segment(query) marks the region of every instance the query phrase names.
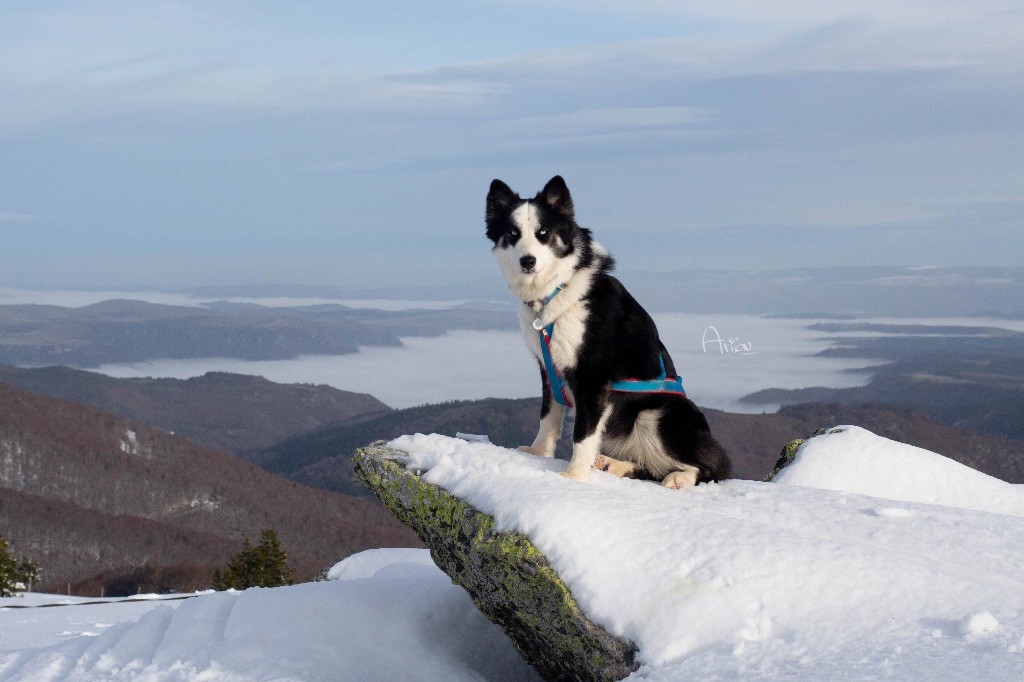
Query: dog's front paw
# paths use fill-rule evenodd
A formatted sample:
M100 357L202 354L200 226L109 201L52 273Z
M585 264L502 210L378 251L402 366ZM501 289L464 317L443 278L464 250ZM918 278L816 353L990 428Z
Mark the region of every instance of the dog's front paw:
M675 489L690 488L696 485L699 471L695 468L691 468L683 471L674 471L669 474L663 479L662 484L665 487Z
M538 456L542 457L551 458L553 457L553 453L548 453L532 447L533 446L520 446L516 449L519 451Z

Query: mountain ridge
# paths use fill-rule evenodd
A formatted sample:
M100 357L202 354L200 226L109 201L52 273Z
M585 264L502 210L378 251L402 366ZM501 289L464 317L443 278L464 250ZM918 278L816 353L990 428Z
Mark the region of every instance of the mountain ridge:
M883 436L932 450L1007 481L1024 483L1024 442L958 429L908 409L889 405L806 404L785 407L776 414L741 414L703 408L713 432L732 457L735 477L760 481L773 468L782 447L793 439L806 437L822 423L859 423ZM352 473L351 452L374 440L395 438L411 432L452 434L459 432L486 434L494 444L511 447L530 443L535 435L540 405L540 399L487 399L479 401L457 401L397 410L385 414L354 419L282 442L250 457L270 470L307 484L357 495L362 488ZM571 451L571 426L567 419L555 455L567 459Z
M383 413L392 409L369 394L345 391L324 385L281 384L256 376L213 371L190 379L116 378L93 372L60 366L21 368L0 365L0 381L28 392L90 405L177 435L209 448L237 454L262 447L357 416Z

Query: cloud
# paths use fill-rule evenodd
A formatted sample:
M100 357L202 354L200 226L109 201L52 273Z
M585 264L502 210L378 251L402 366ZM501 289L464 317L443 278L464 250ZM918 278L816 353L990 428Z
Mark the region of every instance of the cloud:
M796 27L823 24L858 17L897 27L948 26L969 26L1018 17L1020 6L1017 0L984 0L966 4L957 0L871 0L839 2L765 3L758 0L727 0L711 3L694 0L559 0L558 7L570 7L581 12L627 15L643 15L711 20L748 27ZM507 0L524 7L552 6L551 0Z
M367 392L393 407L409 407L423 403L465 399L534 397L540 394L535 362L524 347L519 333L455 330L439 338L406 337L401 348L362 348L358 353L340 356L305 356L289 360L249 361L227 358L160 360L140 363L104 365L93 371L120 377L148 376L186 378L214 371L256 374L281 383L325 383L340 389ZM689 395L703 406L742 411L761 411L764 407L738 404L740 397L768 387L797 388L816 386L845 387L866 384L870 375L848 372L878 364L872 360L816 357L816 353L833 345L833 339L807 328L811 322L736 315L709 316L670 313L655 315L663 339L683 374ZM709 324L716 327L723 339L736 339L735 344L749 343L756 354L741 357L712 345L701 346ZM402 375L400 385L389 378ZM495 366L495 356L503 359Z
M35 259L26 274L57 257L124 249L135 257L208 251L222 274L241 243L251 252L314 259L340 252L355 262L382 251L439 255L441 240L422 237L439 230L458 243L479 217L479 206L465 201L467 189L496 175L530 188L555 172L566 174L579 198L607 225L664 233L703 228L803 235L821 225L852 233L862 225L967 223L960 203L1024 200L1016 148L1020 148L1022 22L1003 1L812 3L784 7L752 2L701 3L648 0L482 3L473 13L409 4L399 22L380 4L242 6L146 0L134 3L14 4L0 28L0 141L6 145L0 168L25 215L46 215L54 230L44 238L21 230L6 248ZM631 214L631 196L646 197L642 220ZM387 245L367 225L392 230Z
M21 222L34 220L38 217L28 213L6 212L0 211L0 223L9 222Z
M12 16L5 30L0 27L0 84L9 95L0 115L0 128L17 129L144 110L209 108L284 114L320 110L393 113L395 109L474 107L489 115L495 102L528 96L540 115L545 115L546 94L557 87L572 93L594 88L611 96L634 80L652 84L684 78L709 78L822 70L968 69L1001 74L1020 73L1021 21L1010 14L1013 3L900 2L812 3L781 9L753 2L697 3L607 1L595 9L587 2L569 6L579 13L652 13L694 19L696 28L689 35L531 48L472 61L450 60L439 66L404 71L382 55L390 48L383 43L358 60L325 42L319 25L310 34L273 23L274 18L186 3L144 2L113 6L73 5L63 10L25 10ZM358 39L342 25L337 28L339 44ZM525 3L542 15L545 3ZM649 33L663 34L653 19ZM654 103L646 102L637 109L652 110ZM425 54L422 63L438 61Z
M485 123L483 129L506 135L521 137L550 138L583 137L641 130L659 130L687 128L693 124L707 122L713 114L709 109L695 107L664 106L660 107L614 107L578 110L562 113L514 118Z

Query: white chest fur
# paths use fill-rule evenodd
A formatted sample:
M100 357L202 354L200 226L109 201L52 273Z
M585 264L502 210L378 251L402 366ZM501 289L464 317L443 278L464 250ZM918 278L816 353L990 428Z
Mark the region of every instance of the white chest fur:
M539 313L541 321L544 325L554 322L550 348L553 361L557 369L563 372L576 366L580 348L583 342L589 310L583 296L589 288L593 272L582 271L576 274L562 291L552 299ZM532 325L539 312L523 305L520 311L520 326L527 346L538 359L543 362L539 333Z

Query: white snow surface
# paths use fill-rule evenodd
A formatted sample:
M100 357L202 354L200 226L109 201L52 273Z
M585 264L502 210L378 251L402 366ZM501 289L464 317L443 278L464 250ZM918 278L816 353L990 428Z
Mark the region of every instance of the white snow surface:
M858 426L844 425L829 429L825 434L808 439L798 448L794 461L774 478L773 482L857 493L901 501L936 504L1024 517L1024 486L1011 484L924 449L880 437Z
M435 435L404 436L391 444L408 452L423 476L495 516L500 527L524 531L547 556L587 613L610 631L638 644L641 667L630 680L1024 680L1024 523L1007 501L1007 514L905 500L911 492L963 485L963 497L939 496L945 505L959 504L972 495L992 499L1002 487L949 465L945 459L845 427L801 451L789 474L804 477L801 485L731 481L680 491L594 472L588 485L558 477L565 464L498 447ZM100 680L208 681L265 680L537 680L535 673L519 658L507 637L476 610L466 592L433 566L426 550L378 549L351 556L331 569L332 580L281 588L214 593L185 600L6 610L5 605L77 600L42 594L0 601L0 680L96 682ZM822 488L832 467L817 461L842 453L864 459L863 468L842 473L843 486L871 492L873 496ZM885 476L911 454L918 459L900 476ZM883 491L888 478L903 482Z
M333 566L327 573L328 580L354 580L374 577L386 569L389 575L397 575L400 571L411 575L423 574L424 568L428 574L437 570L430 556L429 550L423 549L406 548L394 549L388 548L366 550L350 556Z
M364 560L353 556L350 566L376 564L372 577L357 577L271 589L254 588L241 592L221 592L165 604L111 604L0 611L0 680L89 682L134 680L239 682L245 680L358 681L431 680L539 680L534 671L519 656L504 633L481 615L466 593L437 568L422 564L424 550L373 550L391 555L391 565L381 553ZM93 624L85 631L61 627L61 619ZM135 608L135 619L116 610ZM8 642L7 631L22 635ZM28 639L38 642L37 647L25 646Z
M411 469L495 517L500 528L524 531L548 558L590 617L614 634L636 642L642 664L632 680L727 679L1024 679L1024 524L1018 516L792 485L735 480L680 491L594 472L588 485L558 476L566 462L539 458L503 448L431 434L399 437L389 445L411 454ZM851 437L873 446L869 453L848 450L846 455L870 457L881 468L904 456L904 446L857 431L841 439L830 436L824 440L846 448ZM949 469L945 457L922 451L914 463L916 488L949 483L962 471ZM989 495L987 487L969 481L966 494ZM816 455L808 450L794 471L809 467Z
M9 598L0 598L0 680L4 677L4 666L5 656L12 651L45 647L76 637L95 637L117 623L137 618L161 603L176 606L182 602L176 601L159 602L160 595L139 595L135 598L147 601L122 602L33 592ZM86 602L103 602L91 605L80 605ZM68 606L56 608L48 607L57 604ZM48 608L24 608L46 606Z

